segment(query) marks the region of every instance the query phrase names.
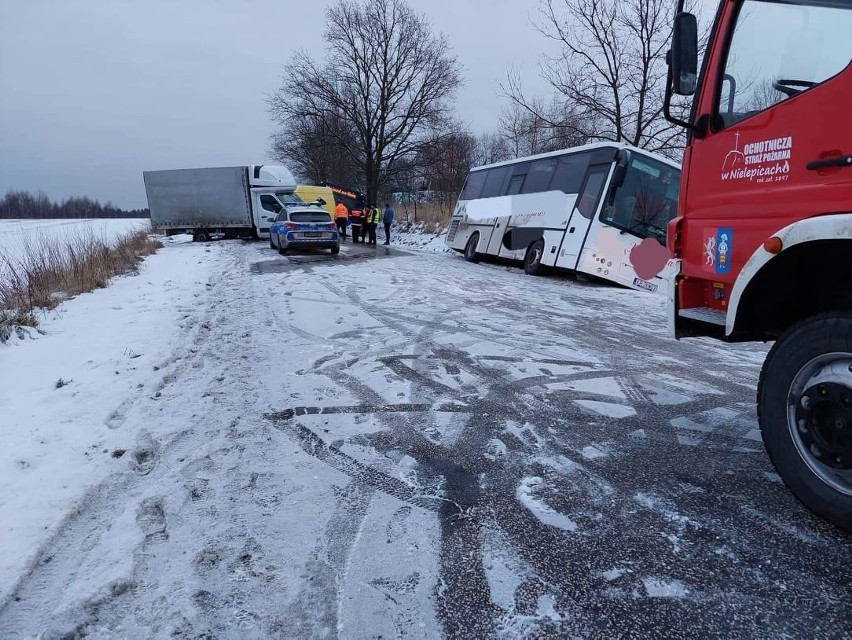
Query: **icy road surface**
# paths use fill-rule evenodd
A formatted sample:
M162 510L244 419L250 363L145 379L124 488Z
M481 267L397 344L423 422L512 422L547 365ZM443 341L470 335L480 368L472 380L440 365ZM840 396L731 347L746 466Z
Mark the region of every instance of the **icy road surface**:
M265 244L225 241L202 245L172 240L135 275L68 302L42 325L47 334L0 349L0 638L76 633L93 637L339 638L624 637L844 637L852 631L851 540L804 511L775 476L762 447L753 408L754 390L766 345L731 346L704 340L675 343L665 336L664 300L648 294L580 283L561 277L533 278L505 265L466 263L460 256L345 245L342 253L280 257Z

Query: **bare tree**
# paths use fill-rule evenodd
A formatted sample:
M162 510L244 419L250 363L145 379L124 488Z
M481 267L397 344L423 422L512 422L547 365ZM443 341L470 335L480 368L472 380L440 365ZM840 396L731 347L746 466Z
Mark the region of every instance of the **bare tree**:
M523 104L517 101L511 101L503 107L500 118L501 133L511 157L517 158L579 145L588 141L588 135L583 129L579 118L570 107L554 98L548 105L538 99L533 99Z
M316 62L304 51L300 51L286 70L282 87L268 99L270 112L285 133L305 119L325 120L330 113L338 115L346 125L344 131L328 130L341 152L346 154L363 174L368 200L376 201L383 174L391 173L399 160L417 151L424 141L424 136L449 117L451 102L461 81L460 68L443 35L435 34L427 17L415 14L405 0L366 0L363 4L347 0L340 0L327 10L324 38L329 56L323 63Z
M506 138L500 132L487 132L480 135L476 141L473 163L476 166L486 165L507 160L513 157L510 151Z
M434 194L438 207L442 214L448 214L452 209L471 168L474 163L476 148L476 138L466 130L459 129L449 134L437 138L430 144L424 147L418 155L418 163L422 168L423 182L426 189Z
M673 20L672 3L668 0L540 0L535 29L560 47L557 56L543 56L541 65L543 77L566 103L572 105L578 118L569 123L582 123L577 133L584 133L592 140L628 142L634 145L670 155L678 155L684 143L683 130L668 123L663 116L663 102L667 72L665 55L670 43ZM531 113L546 117L535 103L525 97L518 74L509 74L501 86L509 101Z
M360 172L359 168L338 142L342 138L348 138L354 145L354 133L340 114L329 111L321 116L294 119L286 130L275 133L271 139L271 154L275 159L286 163L300 179L312 184L327 182L363 189L363 176Z

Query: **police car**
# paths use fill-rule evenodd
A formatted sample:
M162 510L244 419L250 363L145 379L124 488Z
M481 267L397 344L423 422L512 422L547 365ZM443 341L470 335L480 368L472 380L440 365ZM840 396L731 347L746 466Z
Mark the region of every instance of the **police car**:
M270 247L278 250L282 255L290 249L329 248L332 254L338 254L340 250L339 236L336 225L329 213L319 205L300 204L286 207L279 212L269 229L270 235Z

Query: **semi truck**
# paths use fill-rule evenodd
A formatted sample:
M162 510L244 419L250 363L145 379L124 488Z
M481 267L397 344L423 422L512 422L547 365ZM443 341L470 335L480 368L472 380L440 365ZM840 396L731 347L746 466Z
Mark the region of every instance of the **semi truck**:
M852 101L852 3L833 0L727 0L720 2L699 73L697 21L680 0L676 6L664 110L668 120L686 129L687 143L683 157L677 214L667 227L667 246L675 260L675 276L670 281L668 296L669 332L674 339L708 336L731 342L760 341L774 342L763 364L756 393L757 415L765 447L781 479L807 508L846 531L852 531L852 127L849 122L849 105ZM691 111L679 115L673 107L672 95L691 96Z
M213 235L222 235L226 238L246 237L269 238L269 227L285 205L301 202L294 192L297 185L292 173L283 165L257 165L144 171L143 176L153 230L164 230L168 233L182 232L191 233L194 241L209 241Z

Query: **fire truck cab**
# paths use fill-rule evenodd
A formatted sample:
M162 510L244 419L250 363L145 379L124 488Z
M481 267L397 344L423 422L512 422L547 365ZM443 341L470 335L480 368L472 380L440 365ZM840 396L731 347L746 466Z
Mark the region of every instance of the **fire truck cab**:
M765 446L781 478L808 509L852 532L852 118L852 37L852 2L835 0L723 0L719 6L699 75L697 19L677 5L669 68L666 117L689 130L683 158L678 213L668 226L667 243L678 263L669 290L669 329L672 337L712 336L729 341L776 341L763 366L758 388L757 411ZM672 114L671 95L693 96L691 112L684 119Z

